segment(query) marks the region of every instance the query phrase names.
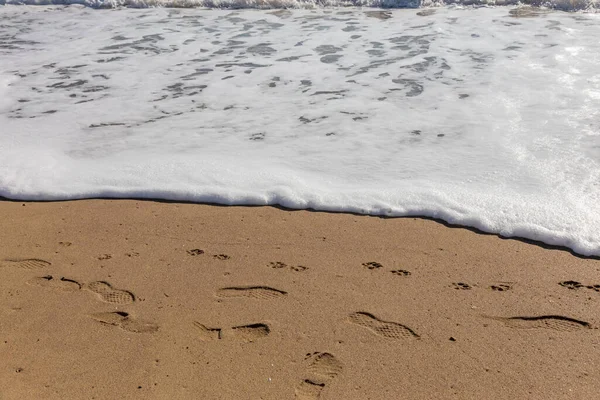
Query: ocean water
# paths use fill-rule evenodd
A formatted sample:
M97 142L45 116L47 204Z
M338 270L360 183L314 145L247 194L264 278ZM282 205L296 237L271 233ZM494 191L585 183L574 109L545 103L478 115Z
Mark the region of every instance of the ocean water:
M259 10L175 9L160 8L99 10L80 6L7 6L0 7L0 196L25 200L52 200L103 197L154 198L228 204L272 205L390 216L427 216L511 237L515 236L566 246L583 255L600 254L600 14L511 7L446 7L386 10L370 8L334 8Z

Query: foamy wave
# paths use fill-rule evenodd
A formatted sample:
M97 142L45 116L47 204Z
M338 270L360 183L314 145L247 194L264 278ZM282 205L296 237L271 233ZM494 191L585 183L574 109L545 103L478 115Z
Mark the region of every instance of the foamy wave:
M121 7L132 8L166 7L173 8L205 8L228 9L308 9L330 7L348 7L393 8L417 8L436 7L448 5L469 6L505 6L526 5L566 11L588 11L595 12L598 7L598 0L0 0L0 5L81 5L92 8L117 8Z
M143 197L227 204L277 204L288 207L392 216L428 216L506 236L516 236L567 247L583 255L600 256L600 41L600 16L553 12L530 8L449 8L395 12L359 9L255 11L147 9L97 12L81 7L0 7L0 120L0 196L16 199L55 200L94 197Z

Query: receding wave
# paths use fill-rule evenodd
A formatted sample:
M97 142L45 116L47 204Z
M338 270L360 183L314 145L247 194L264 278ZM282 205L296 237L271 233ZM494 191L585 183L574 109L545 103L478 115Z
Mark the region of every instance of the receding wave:
M122 7L133 8L163 7L182 8L250 9L305 9L335 7L350 7L395 8L415 8L438 7L447 5L470 6L504 6L525 5L567 11L582 11L595 12L599 4L598 0L444 0L311 0L0 0L0 5L81 5L92 8L118 8Z

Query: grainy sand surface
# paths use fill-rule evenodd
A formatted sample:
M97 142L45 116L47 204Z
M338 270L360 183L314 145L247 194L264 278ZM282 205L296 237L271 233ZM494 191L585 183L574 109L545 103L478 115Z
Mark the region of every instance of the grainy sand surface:
M284 210L268 207L227 207L128 200L90 200L48 203L0 202L0 399L521 399L594 399L600 389L600 286L600 260L578 258L568 252L486 235L424 219L385 219L363 216Z

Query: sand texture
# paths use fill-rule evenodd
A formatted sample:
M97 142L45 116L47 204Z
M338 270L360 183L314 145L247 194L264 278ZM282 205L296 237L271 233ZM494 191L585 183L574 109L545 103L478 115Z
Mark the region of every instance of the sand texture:
M407 218L395 219L286 210L268 207L227 207L128 200L90 200L48 203L0 202L0 399L337 399L595 399L600 388L600 260L577 257L569 252L447 226L431 220Z

